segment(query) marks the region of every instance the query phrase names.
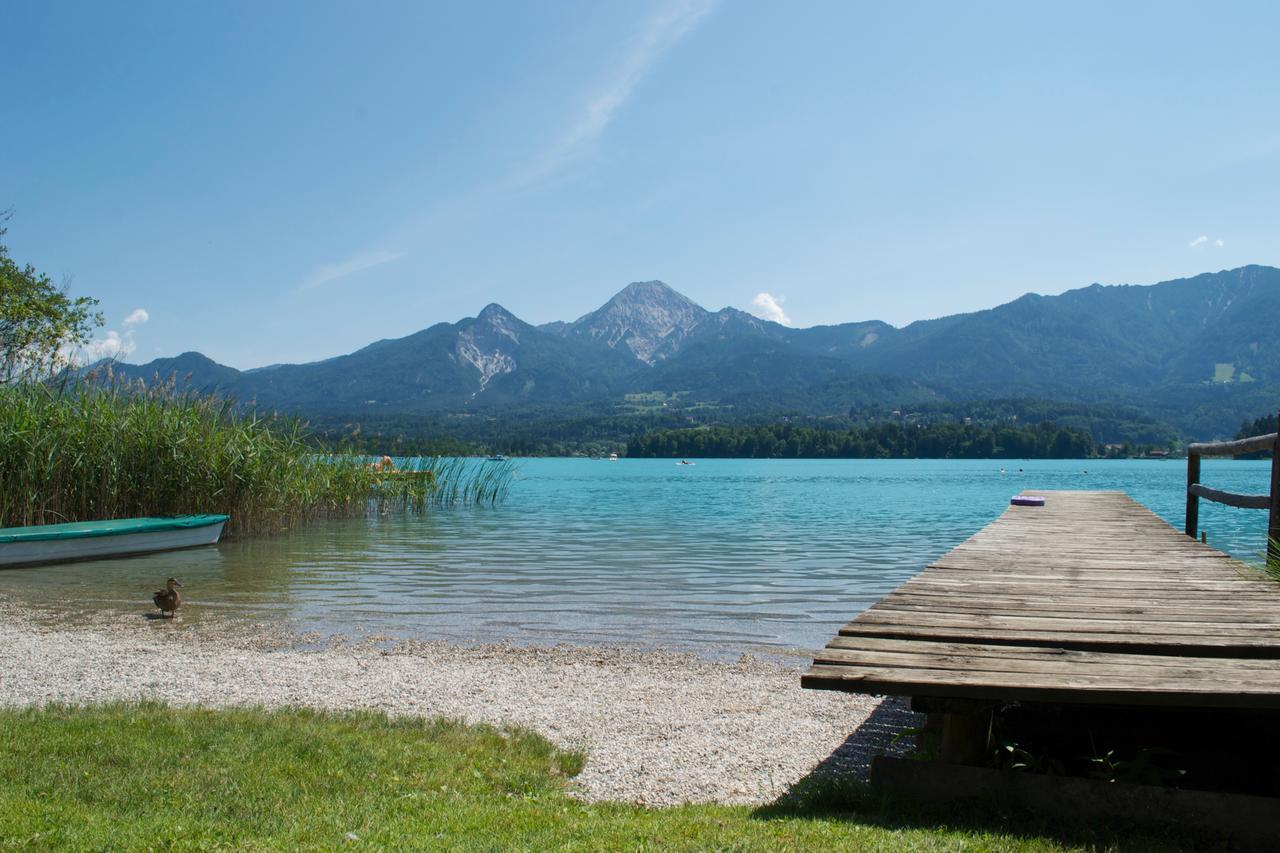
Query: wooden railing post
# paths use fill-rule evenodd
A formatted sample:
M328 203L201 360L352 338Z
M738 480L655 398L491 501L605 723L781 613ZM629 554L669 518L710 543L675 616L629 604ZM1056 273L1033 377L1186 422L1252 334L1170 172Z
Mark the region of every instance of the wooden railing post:
M1197 537L1199 498L1192 490L1192 486L1199 484L1201 472L1201 456L1197 453L1188 450L1187 463L1187 486L1185 524L1184 533L1193 538ZM1272 518L1275 521L1274 499L1275 489L1273 484L1273 503ZM1275 476L1275 470L1273 464L1273 483Z
M1228 441L1205 443L1192 443L1187 446L1187 491L1185 533L1194 538L1199 524L1199 498L1202 496L1209 500L1235 507L1269 510L1266 558L1268 566L1280 568L1280 415L1278 415L1276 432ZM1200 484L1202 455L1239 457L1240 455L1270 452L1272 460L1269 494L1242 495L1209 488Z
M1278 414L1277 423L1277 438L1272 448L1272 457L1270 487L1270 504L1268 525L1267 558L1268 565L1275 565L1280 564L1280 414Z

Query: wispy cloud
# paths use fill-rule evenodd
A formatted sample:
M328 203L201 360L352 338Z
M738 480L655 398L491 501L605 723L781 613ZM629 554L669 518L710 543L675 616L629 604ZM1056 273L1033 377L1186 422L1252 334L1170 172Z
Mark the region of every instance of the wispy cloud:
M780 304L786 300L766 292L761 292L756 295L752 301L752 313L761 318L785 325L791 325L791 320L784 311Z
M715 8L719 0L668 0L643 21L637 32L578 104L565 115L559 133L552 132L550 143L531 150L514 168L494 180L474 186L456 196L438 201L428 212L381 239L382 244L403 247L404 251L379 250L360 253L341 261L314 267L297 286L300 291L312 289L397 259L427 240L440 225L480 217L504 196L537 189L587 158L642 81L662 56L695 29Z
M137 308L126 317L123 321L124 327L131 327L147 323L150 319L149 314L144 308Z
M1202 249L1211 246L1220 248L1225 246L1225 241L1221 238L1211 238L1207 235L1201 234L1188 243L1189 247L1195 249Z
M301 289L311 289L393 261L401 257L401 253L382 250L357 254L337 263L320 265L314 268L303 280L299 287Z
M619 62L604 76L602 84L592 91L553 143L535 157L527 168L512 176L509 185L514 188L522 188L554 175L589 153L658 59L669 49L692 32L715 7L718 0L672 0L646 21L641 31L623 53Z

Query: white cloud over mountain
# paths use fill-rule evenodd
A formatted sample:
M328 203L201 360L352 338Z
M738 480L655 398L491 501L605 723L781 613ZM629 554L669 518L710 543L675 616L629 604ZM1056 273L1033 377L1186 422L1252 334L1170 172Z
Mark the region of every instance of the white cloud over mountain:
M767 292L761 292L756 295L752 301L752 313L761 318L785 325L791 325L791 320L782 308L781 303L785 300L781 297L777 297Z

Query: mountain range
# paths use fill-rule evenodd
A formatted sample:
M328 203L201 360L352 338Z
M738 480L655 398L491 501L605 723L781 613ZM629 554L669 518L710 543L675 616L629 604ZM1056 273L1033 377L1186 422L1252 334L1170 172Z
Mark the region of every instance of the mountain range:
M709 311L659 281L631 283L597 309L573 321L533 326L495 303L456 323L440 323L402 338L377 341L353 353L312 363L286 364L240 371L193 352L140 365L115 363L113 372L146 381L176 375L195 390L223 394L279 411L352 422L396 416L571 407L624 412L647 406L829 415L869 406L909 407L929 402L1022 397L1078 403L1135 406L1172 424L1188 437L1209 438L1232 433L1242 420L1274 409L1280 398L1280 347L1274 332L1280 317L1280 269L1256 265L1146 286L1095 284L1054 296L1030 294L992 309L916 322L900 328L876 320L794 329L733 308Z

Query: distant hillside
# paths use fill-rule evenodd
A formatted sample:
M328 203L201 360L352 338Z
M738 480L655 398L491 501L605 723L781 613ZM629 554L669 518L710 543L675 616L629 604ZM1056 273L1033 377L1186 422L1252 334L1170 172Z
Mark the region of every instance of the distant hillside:
M996 398L1034 398L1076 404L1134 407L1196 439L1232 435L1243 420L1275 408L1280 396L1280 345L1270 333L1280 319L1280 269L1250 266L1147 286L1091 286L1054 296L1029 295L989 310L914 323L901 329L874 320L796 330L731 308L710 312L659 281L630 284L598 309L574 321L531 326L494 303L459 323L441 323L403 338L379 341L350 354L318 362L237 371L192 352L142 365L114 364L116 372L146 380L176 374L198 390L220 392L261 407L356 423L431 414L588 408L602 415L636 414L649 406L671 412L715 410L728 421L770 411L830 416L869 406L897 407Z
M1226 379L1238 383L1280 381L1280 345L1270 333L1280 318L1280 269L1252 266L1149 286L1092 286L1049 297L1030 294L994 309L912 324L868 351L862 364L892 373L955 384L976 392L1029 392L1043 395L1106 396Z

